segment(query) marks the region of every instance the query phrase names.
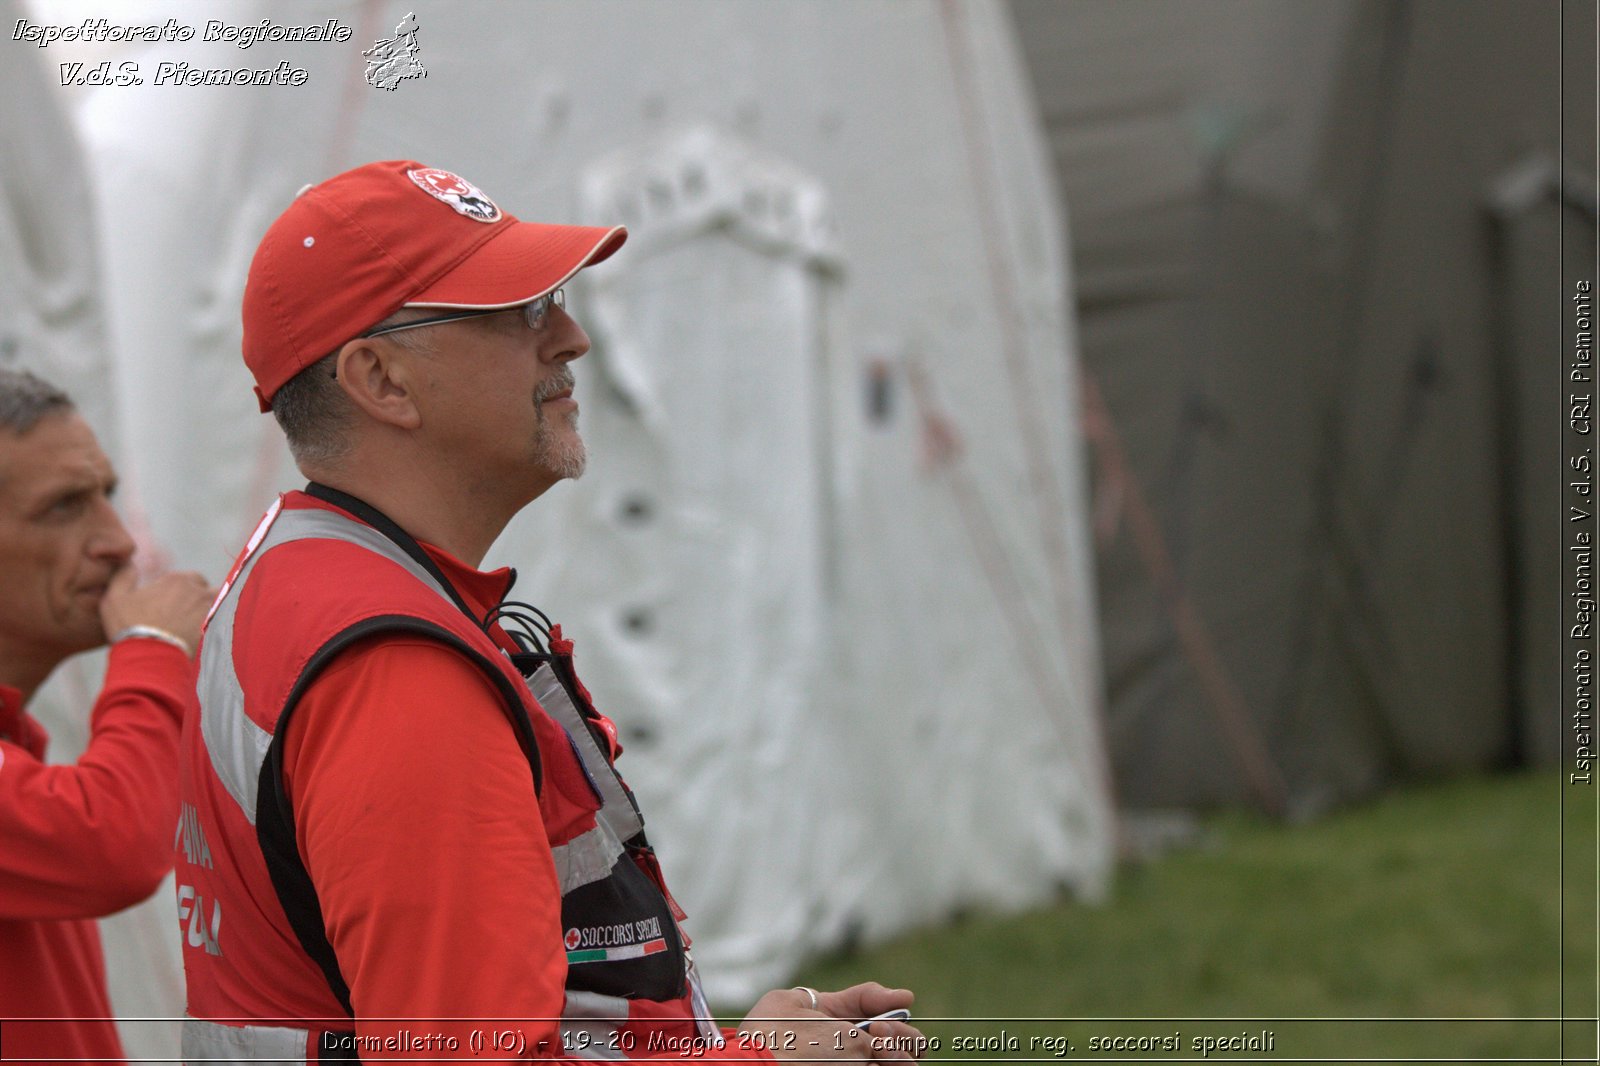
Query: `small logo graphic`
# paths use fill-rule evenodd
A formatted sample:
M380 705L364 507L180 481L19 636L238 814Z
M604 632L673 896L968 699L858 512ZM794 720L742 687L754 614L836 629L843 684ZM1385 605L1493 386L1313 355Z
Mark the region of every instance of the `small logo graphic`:
M581 933L576 927L568 930L565 936L565 944L568 951L577 950L581 942Z
M417 39L418 25L414 13L408 13L396 28L394 38L377 40L373 46L362 53L367 59L365 78L368 84L376 88L394 91L402 80L426 78L427 72L417 57L419 47Z
M502 217L498 207L475 185L450 172L434 168L422 168L408 171L408 176L423 190L451 207L459 213L478 221L489 223L497 222Z

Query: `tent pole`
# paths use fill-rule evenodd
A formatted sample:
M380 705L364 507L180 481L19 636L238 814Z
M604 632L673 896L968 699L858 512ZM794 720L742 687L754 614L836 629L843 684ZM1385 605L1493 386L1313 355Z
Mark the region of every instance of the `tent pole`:
M1206 701L1254 795L1268 814L1282 818L1288 811L1288 785L1256 727L1239 690L1217 652L1200 615L1177 572L1156 519L1133 472L1094 376L1085 368L1081 378L1085 429L1099 456L1104 477L1121 485L1122 507L1138 549L1206 697Z

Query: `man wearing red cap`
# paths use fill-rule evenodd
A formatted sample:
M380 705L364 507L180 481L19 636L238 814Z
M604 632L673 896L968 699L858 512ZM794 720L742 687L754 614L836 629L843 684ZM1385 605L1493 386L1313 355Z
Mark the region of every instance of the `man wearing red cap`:
M405 160L365 165L303 191L266 233L251 266L244 299L244 356L263 409L273 411L310 486L275 503L234 565L201 643L200 722L185 734L181 792L193 811L194 846L179 853L180 898L202 915L201 936L186 938L186 1058L298 1061L340 1057L842 1059L903 1058L918 1034L903 1022L849 1023L911 1003L911 993L870 984L827 994L800 988L767 993L739 1031L713 1027L680 922L631 793L616 771L617 734L574 674L571 641L532 607L507 600L514 572L477 569L491 544L521 508L585 466L571 364L589 350L587 335L565 311L560 287L622 246L625 230L521 223L461 176Z
M175 776L180 722L193 703L194 665L191 654L212 591L199 574L167 574L140 586L130 563L135 545L109 501L117 481L110 462L65 393L29 373L0 369L0 1052L9 1061L118 1061L124 1055L111 1015L96 919L137 903L154 892L171 864L171 841L179 819ZM63 659L111 642L105 685L94 704L85 751L73 765L46 764L47 732L24 708Z

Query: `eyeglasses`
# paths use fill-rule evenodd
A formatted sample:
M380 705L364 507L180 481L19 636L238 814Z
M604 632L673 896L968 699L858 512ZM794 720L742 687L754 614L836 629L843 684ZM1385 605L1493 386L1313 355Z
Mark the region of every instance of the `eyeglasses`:
M527 328L534 332L541 332L548 325L550 307L565 308L564 289L558 289L519 307L487 310L466 310L374 329L360 335L361 338L370 338L405 330L504 313L512 310L519 311Z

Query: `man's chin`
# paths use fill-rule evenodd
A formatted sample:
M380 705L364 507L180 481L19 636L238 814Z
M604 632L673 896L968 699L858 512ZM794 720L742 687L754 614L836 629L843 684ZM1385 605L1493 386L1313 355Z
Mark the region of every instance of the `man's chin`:
M558 476L561 480L579 480L586 471L586 455L581 452L574 458L554 467Z
M545 436L535 444L535 462L557 480L577 480L585 472L587 461L586 446L574 431L570 437L560 438L550 435Z

